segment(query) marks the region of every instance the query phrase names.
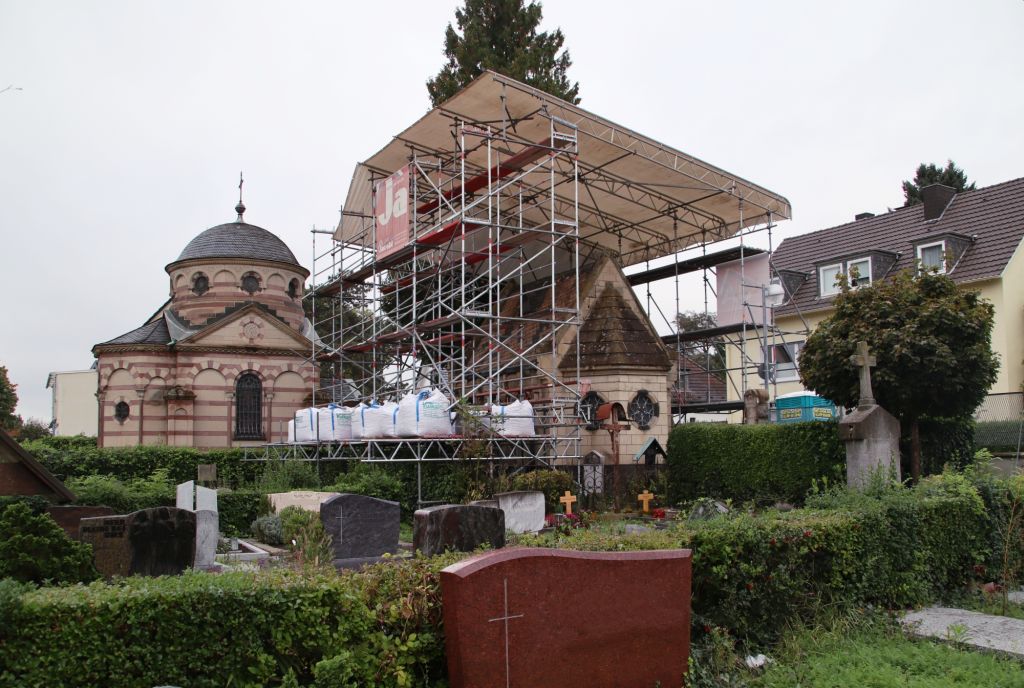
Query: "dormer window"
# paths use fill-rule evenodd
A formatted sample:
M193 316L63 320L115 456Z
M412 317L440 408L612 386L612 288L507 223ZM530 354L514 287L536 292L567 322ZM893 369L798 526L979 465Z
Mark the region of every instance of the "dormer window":
M849 277L849 283L851 287L858 287L870 285L872 281L872 262L870 257L861 258L847 261L846 273Z
M946 273L946 251L945 240L917 246L917 258L920 263L920 267L922 271L929 271L934 269L940 274Z
M839 293L840 289L838 283L840 275L847 275L848 283L851 288L857 288L869 285L873 282L873 261L872 256L862 256L818 267L819 283L819 292L821 297L829 297Z
M843 263L838 263L825 266L819 267L819 275L820 295L823 297L834 295L839 293L839 287L837 283L839 275L843 273Z

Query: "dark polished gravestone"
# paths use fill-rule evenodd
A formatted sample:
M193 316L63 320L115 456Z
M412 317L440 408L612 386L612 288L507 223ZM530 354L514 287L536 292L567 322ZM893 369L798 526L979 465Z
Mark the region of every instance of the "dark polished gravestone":
M398 548L400 516L400 503L356 494L343 493L328 499L320 504L319 515L325 530L331 537L334 562L338 568L355 568L378 560L382 555L395 553Z
M417 510L414 514L414 532L413 549L427 556L432 556L450 550L470 552L485 544L497 549L504 547L505 541L505 513L499 508L474 505L441 505Z
M680 688L688 664L690 632L691 550L623 552L585 552L535 548L512 548L472 557L441 570L441 581L446 651L451 688L505 685L509 688L532 688L574 686L601 687Z
M195 552L196 528L196 517L194 512L172 507L159 507L134 512L126 515L81 519L79 532L81 541L92 544L96 568L104 577L138 575L153 576L178 574L192 566Z

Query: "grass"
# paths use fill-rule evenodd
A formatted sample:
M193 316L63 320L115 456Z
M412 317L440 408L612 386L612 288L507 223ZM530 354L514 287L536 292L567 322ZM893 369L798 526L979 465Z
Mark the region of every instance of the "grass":
M1024 663L997 655L966 650L955 643L940 643L906 636L895 621L880 614L868 613L830 619L815 626L791 630L777 647L762 651L773 659L761 670L749 670L742 660L746 652L738 652L724 632L716 629L693 646L695 664L691 667L690 688L724 688L738 686L757 688L1024 688Z

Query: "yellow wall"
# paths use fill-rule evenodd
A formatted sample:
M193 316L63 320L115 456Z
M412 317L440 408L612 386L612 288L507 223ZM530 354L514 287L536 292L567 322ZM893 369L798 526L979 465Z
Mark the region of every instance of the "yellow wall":
M53 418L56 422L54 433L59 436L83 434L89 436L96 436L98 427L98 402L96 397L97 383L97 370L85 370L53 373L53 394L52 408Z

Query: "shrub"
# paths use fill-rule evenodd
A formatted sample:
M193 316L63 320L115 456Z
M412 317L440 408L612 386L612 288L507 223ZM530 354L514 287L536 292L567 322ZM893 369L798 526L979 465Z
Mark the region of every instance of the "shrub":
M319 514L301 508L297 506L288 506L281 510L278 514L281 524L282 538L286 544L291 543L296 537L300 530L308 526L308 524L314 521L319 522Z
M1005 420L1003 421L982 421L975 424L974 441L975 447L988 449L994 452L1003 452L1016 451L1022 434L1022 420Z
M40 583L46 581L53 583L93 581L97 576L92 560L92 548L88 545L71 540L49 515L36 513L25 503L12 503L0 512L0 531L5 535L0 541L0 578L11 578L18 581Z
M310 461L286 460L270 460L263 463L263 468L256 487L261 491L268 494L272 493L285 492L298 489L317 489L320 483L315 466Z
M922 418L919 422L919 433L921 444L921 465L922 475L940 474L947 465L960 470L971 463L974 451L975 423L971 417L964 418ZM906 428L900 442L903 470L903 474L909 474L911 455L909 428Z
M218 505L220 529L226 533L234 531L240 534L246 534L250 532L250 526L257 517L270 512L270 503L266 496L261 492L253 490L239 490L233 491L219 490L218 495Z
M76 495L76 503L81 505L102 506L109 506L119 513L128 513L142 509L164 506L173 506L175 502L175 486L170 480L166 469L157 469L148 478L135 478L124 482L112 476L96 475L69 479L66 484Z
M257 518L251 525L251 533L259 542L275 546L280 546L284 544L282 525L280 517L276 515L265 515Z
M512 486L514 490L521 490L540 491L544 493L546 511L550 513L558 511L560 504L558 500L566 490L572 490L573 480L571 475L564 470L536 470L515 475L512 479Z
M398 476L384 468L372 464L356 463L350 471L339 476L333 486L324 489L331 491L358 494L402 503L405 489L402 481Z
M845 449L839 437L836 422L811 422L790 424L739 425L694 423L677 425L670 434L667 461L669 500L675 503L707 496L738 501L755 500L762 503L778 501L799 502L816 479L840 480L845 477Z
M39 495L15 495L11 496L0 496L0 513L11 504L22 503L28 507L32 513L36 514L45 513L51 502L44 497Z

